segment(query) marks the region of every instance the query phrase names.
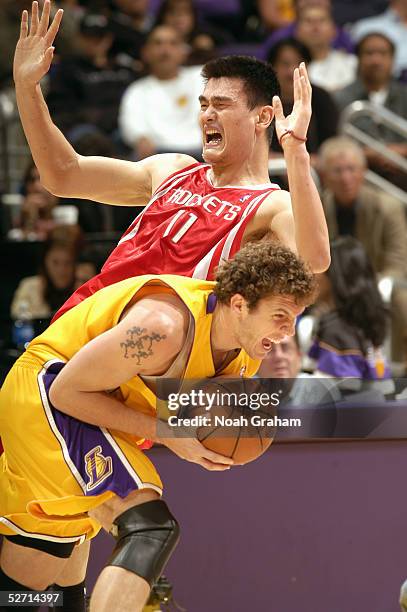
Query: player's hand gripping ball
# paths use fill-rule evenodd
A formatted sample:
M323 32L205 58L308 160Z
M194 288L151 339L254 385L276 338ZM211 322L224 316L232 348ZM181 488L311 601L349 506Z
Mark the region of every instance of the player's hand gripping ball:
M185 411L188 417L203 416L207 417L207 423L197 426L196 435L198 439L206 448L223 455L232 458L237 465L242 465L257 459L271 446L276 430L273 421L276 411L276 405L267 404L266 395L270 396L270 389L265 389L260 379L246 379L218 378L205 380L198 387L205 393L205 400L201 406L189 406ZM259 395L263 395L265 405L259 405Z

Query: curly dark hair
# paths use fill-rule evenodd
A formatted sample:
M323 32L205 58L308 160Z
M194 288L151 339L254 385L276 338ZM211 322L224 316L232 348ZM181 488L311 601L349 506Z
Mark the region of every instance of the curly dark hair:
M216 278L217 283L214 290L219 302L228 304L232 296L236 294L242 295L248 303L249 310L253 310L261 299L267 297L281 295L294 297L297 304L307 306L313 302L316 292L316 283L314 275L304 262L289 249L275 242L259 242L249 244L239 251L231 260L223 262L217 269Z

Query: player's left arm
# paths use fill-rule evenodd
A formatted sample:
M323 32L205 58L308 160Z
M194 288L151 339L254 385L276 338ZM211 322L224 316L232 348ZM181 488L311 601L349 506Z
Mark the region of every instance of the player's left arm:
M311 103L312 90L304 62L294 72L294 103L292 113L285 118L280 99L276 96L273 101L276 133L283 149L287 169L289 192L275 191L270 197L271 209L276 208L271 220L271 229L283 243L292 248L295 242L297 252L311 267L317 273L325 271L330 265L329 235L321 199L311 174L310 157L306 148L305 140L312 112Z

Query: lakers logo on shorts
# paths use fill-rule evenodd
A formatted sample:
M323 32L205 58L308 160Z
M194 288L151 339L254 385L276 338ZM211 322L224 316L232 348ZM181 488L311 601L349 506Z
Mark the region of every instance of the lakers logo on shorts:
M112 474L112 459L110 456L106 457L102 455L102 447L99 445L89 451L84 458L87 475L89 476L89 481L86 485L87 492L94 489L110 475Z

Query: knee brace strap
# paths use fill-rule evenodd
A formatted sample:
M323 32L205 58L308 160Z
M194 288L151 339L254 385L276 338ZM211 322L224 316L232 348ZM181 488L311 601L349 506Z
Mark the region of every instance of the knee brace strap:
M167 562L179 539L179 525L170 512L164 500L154 500L133 507L118 516L114 522L112 532L117 541L116 546L110 559L108 565L118 566L133 572L142 577L152 586L161 574Z

